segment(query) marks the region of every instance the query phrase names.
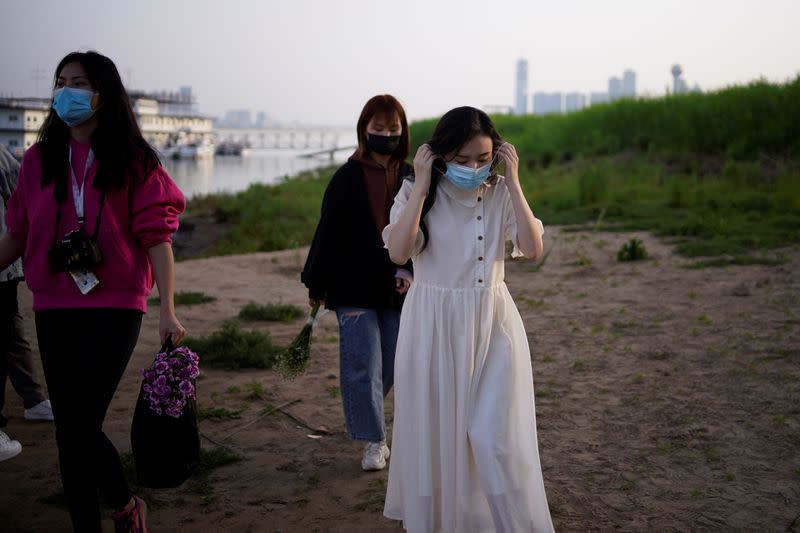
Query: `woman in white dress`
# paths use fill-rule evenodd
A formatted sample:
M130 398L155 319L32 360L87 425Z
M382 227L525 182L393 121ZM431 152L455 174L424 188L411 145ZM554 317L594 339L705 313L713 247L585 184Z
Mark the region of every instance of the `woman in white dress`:
M513 241L513 256L535 258L542 253L543 224L535 218L523 194L518 177L519 160L514 146L503 142L487 114L474 108L463 107L451 110L441 118L430 141L419 148L414 160L414 180L406 180L396 197L383 238L395 264L412 257L416 276L402 311L395 363L395 408L392 457L384 514L414 532L548 532L553 530L543 483L537 443L530 351L522 320L504 282L505 241ZM500 161L505 162L505 178L495 172Z

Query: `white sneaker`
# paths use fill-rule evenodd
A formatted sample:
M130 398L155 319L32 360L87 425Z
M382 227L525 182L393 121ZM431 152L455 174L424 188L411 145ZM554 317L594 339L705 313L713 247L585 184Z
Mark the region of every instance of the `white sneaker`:
M22 449L21 445L17 440L12 440L2 431L0 431L0 462L14 457L20 453Z
M365 447L361 463L362 469L365 471L375 471L384 469L386 466L386 461L390 455L390 451L384 440L379 442L368 442Z
M25 409L24 414L24 418L27 420L45 420L50 421L54 420L51 404L49 400L45 400L29 409Z

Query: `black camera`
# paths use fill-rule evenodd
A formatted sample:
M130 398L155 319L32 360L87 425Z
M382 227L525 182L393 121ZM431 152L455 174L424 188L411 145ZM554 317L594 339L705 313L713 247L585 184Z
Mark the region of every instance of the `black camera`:
M91 270L95 266L101 262L102 258L99 248L92 238L82 229L79 229L68 233L63 237L61 241L55 243L49 251L49 256L52 268L56 272L61 272L86 269Z

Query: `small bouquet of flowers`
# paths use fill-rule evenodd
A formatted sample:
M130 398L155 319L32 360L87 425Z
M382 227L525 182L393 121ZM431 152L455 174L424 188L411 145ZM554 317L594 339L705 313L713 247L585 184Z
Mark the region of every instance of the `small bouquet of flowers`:
M159 415L165 414L179 419L188 400L196 400L195 379L200 375L199 364L199 356L184 345L173 349L170 342L157 354L150 368L142 369L141 373L143 377L142 390L143 399L147 401L151 410Z
M200 462L200 443L197 417L196 380L200 373L198 355L185 346L174 348L169 337L155 357L153 363L141 372L143 377L131 425L131 444L136 471L137 483L141 486L155 488L177 487L188 479Z
M316 303L312 308L310 314L306 323L299 333L286 349L285 351L278 356L277 363L278 370L285 379L293 379L305 371L307 362L310 354L311 334L319 312L320 304Z

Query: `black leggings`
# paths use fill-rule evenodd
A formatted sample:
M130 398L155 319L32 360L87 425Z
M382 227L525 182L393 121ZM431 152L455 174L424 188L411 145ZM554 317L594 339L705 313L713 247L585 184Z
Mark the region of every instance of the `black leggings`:
M62 482L74 530L81 533L102 531L98 489L102 492L107 505L118 510L129 502L131 495L118 453L102 429L105 415L136 344L141 326L142 314L139 310L121 309L70 309L40 311L36 312L36 327L43 368L54 414Z

